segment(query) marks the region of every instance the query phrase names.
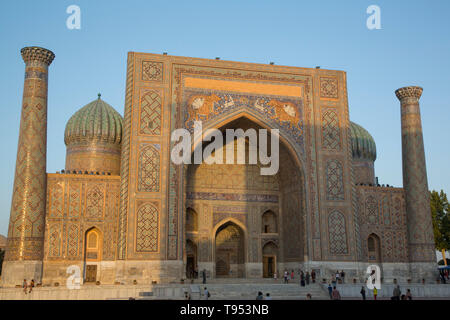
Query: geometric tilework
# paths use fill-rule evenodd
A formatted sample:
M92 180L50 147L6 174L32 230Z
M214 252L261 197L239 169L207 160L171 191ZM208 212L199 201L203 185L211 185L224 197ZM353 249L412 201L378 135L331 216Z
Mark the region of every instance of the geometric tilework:
M101 219L103 215L104 193L102 189L101 191L98 185L94 185L93 187L88 190L86 198L86 218L91 219Z
M49 212L51 217L60 218L62 217L63 213L64 195L62 186L59 184L55 184L51 189L49 203L50 201L50 208Z
M327 200L333 201L336 200L344 200L344 190L343 175L343 171L342 164L337 160L328 160L326 166L326 180Z
M320 97L323 98L330 98L337 99L338 97L338 82L336 78L321 77L320 80Z
M328 226L330 246L330 253L334 255L347 254L348 252L346 231L345 218L343 214L336 210L331 212L328 218Z
M79 218L81 213L81 185L77 183L78 184L70 184L69 189L69 202L68 217L71 218Z
M79 229L77 224L71 224L68 226L67 237L67 251L66 251L68 256L77 257L78 255L78 251L79 233Z
M163 67L163 63L159 62L147 61L143 61L142 66L142 80L145 81L161 81L163 76L163 72L162 71Z
M365 210L369 224L378 224L379 218L378 205L377 201L375 197L371 195L370 195L366 198L365 205Z
M111 261L116 259L117 231L117 224L119 204L119 176L113 179L99 176L78 176L58 174L49 174L47 193L51 204L52 197L55 193L55 189L62 189L56 192L67 195L62 203L62 210L58 205L58 210L62 211L63 215L56 215L50 205L47 207L46 226L47 224L44 261L83 260L83 251L84 233L94 227L101 231L102 235L103 250L98 256L104 261Z
M392 205L393 212L392 217L393 215L393 225L400 226L401 226L404 224L402 214L402 202L401 198L395 197L393 199L393 207Z
M59 257L61 253L61 225L59 224L54 224L50 226L49 231L49 251L48 255L51 257Z
M138 188L137 188L139 192L159 192L160 185L160 177L159 179L160 171L160 156L159 152L157 148L159 149L159 145L145 144L141 144L139 148L139 152L138 179Z
M137 212L136 225L136 252L158 252L158 210L153 204L149 203L145 203L139 207Z
M336 112L332 110L325 110L322 115L322 144L324 149L340 150L340 134L339 119Z
M160 95L153 91L150 91L143 95L141 99L140 110L140 120L139 133L146 135L160 135L161 131L161 99Z
M396 189L362 186L364 187L358 187L359 191L359 205L361 209L359 218L360 235L364 242L371 235L376 234L379 238L379 247L381 258L380 262L408 262L408 256L407 226L405 216L406 212L403 203L403 189ZM370 252L365 252L367 258Z
M390 207L389 198L386 196L382 198L381 205L382 214L383 220L383 224L388 225L391 223L390 212Z

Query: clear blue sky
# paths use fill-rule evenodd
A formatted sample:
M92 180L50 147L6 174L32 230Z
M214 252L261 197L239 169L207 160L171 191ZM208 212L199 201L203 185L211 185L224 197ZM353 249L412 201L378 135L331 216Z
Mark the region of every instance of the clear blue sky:
M263 63L273 61L279 65L314 67L319 65L323 68L345 70L348 74L348 87L350 118L365 127L376 140L378 155L375 168L381 183L402 186L400 115L399 103L393 92L398 88L407 85L421 85L424 89L421 106L429 184L431 189L442 189L450 193L449 159L450 79L450 1L372 0L265 1L239 0L215 1L150 1L57 0L23 1L2 1L0 13L1 64L0 85L1 106L0 133L3 142L0 172L0 234L7 234L14 174L23 87L24 65L19 52L22 47L33 45L45 47L55 52L56 58L50 68L48 114L48 151L47 170L52 173L65 167L64 127L67 121L73 113L102 93L102 98L123 114L127 51L137 51L207 58L219 57L228 60ZM380 6L382 31L366 29L367 7L373 4ZM81 30L66 29L66 8L73 4L81 7Z

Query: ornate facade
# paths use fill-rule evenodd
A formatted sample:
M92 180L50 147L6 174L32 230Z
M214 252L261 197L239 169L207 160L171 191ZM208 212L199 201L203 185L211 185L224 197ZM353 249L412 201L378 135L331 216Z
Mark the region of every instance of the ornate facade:
M84 282L119 283L144 283L173 281L192 276L204 268L210 277L270 277L287 269L315 269L319 275L327 278L337 269L347 271L347 276L362 279L369 264L378 264L382 269L384 278L432 278L434 246L429 208L423 143L418 100L422 89L413 87L400 89L397 94L402 104L402 134L405 189L376 186L374 168L376 149L374 140L364 128L350 121L345 72L339 71L233 62L130 52L128 56L124 119L100 97L76 112L67 124L64 138L67 148L65 172L46 174L46 124L47 68L55 55L45 49L33 47L21 50L27 65L17 161L6 258L2 280L5 285L19 285L24 278L33 278L44 284L64 283L67 278L67 267L74 265L80 268ZM175 165L170 158L172 148L171 131L180 128L187 129L194 136L193 148L207 148L193 134L193 121L201 121L204 129L278 129L280 138L279 154L280 166L278 173L271 176L260 175L263 163L239 164L232 159L226 164ZM228 147L238 150L239 141ZM244 152L250 148L249 142L244 142Z

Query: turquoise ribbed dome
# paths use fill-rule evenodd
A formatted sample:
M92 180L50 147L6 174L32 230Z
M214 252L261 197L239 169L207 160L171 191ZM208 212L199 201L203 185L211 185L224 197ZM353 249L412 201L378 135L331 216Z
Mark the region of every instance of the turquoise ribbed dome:
M76 112L69 120L65 129L65 136L64 140L66 145L91 143L96 141L98 142L121 145L123 120L122 116L111 106L102 100L99 93L99 97Z
M368 131L359 125L353 122L350 122L350 129L352 149L352 154L354 159L376 161L376 146L375 142L373 138Z

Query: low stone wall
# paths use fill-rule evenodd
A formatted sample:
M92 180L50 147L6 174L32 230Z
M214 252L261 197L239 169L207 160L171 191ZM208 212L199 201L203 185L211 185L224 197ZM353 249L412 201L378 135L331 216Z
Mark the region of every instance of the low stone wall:
M413 298L446 298L450 299L450 284L417 284L399 283L401 292L402 294L406 294L408 288L410 289ZM368 289L365 284L339 284L336 286L340 293L342 298L361 298L360 292L363 285L366 290L366 297L369 299L373 299L373 291ZM389 298L393 296L393 291L396 285L392 284L381 284L381 288L378 292L377 297L384 298ZM327 291L328 284L322 284L323 288Z
M65 287L47 287L33 288L32 293L25 294L22 288L4 288L0 289L0 300L97 300L118 299L139 298L141 292L148 292L153 290L148 286L139 285L131 286L116 285L114 286L105 286L85 285L78 289L71 290Z

